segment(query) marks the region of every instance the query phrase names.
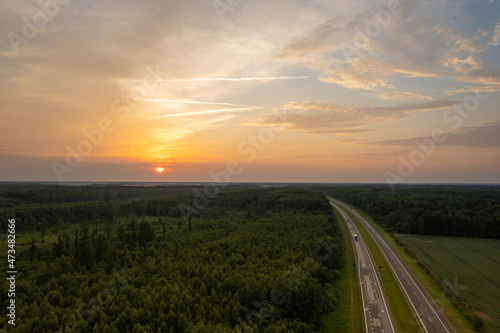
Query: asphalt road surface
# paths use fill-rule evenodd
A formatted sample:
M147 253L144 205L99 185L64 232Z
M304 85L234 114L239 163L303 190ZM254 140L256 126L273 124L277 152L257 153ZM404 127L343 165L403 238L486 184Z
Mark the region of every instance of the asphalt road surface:
M372 226L354 210L347 206L331 198L329 198L333 205L339 206L349 211L362 223L376 243L385 257L391 269L414 313L423 332L430 333L454 333L454 330L429 295L406 265L394 251Z
M383 333L395 332L394 326L392 320L376 269L367 248L356 227L349 217L339 205L335 202L329 202L339 211L347 225L350 232L356 259L356 264L358 271L358 276L360 283L363 303L366 332L385 332ZM354 235L357 235L357 240L354 240Z

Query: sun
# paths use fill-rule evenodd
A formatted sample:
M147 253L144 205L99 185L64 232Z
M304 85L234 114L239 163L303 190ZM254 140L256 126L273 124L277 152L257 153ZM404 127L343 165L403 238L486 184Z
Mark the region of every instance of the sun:
M157 173L161 173L165 171L166 170L162 167L158 167L155 169Z

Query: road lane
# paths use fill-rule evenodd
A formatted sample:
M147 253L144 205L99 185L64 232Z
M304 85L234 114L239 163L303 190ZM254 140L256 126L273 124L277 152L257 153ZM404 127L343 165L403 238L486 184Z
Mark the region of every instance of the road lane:
M391 316L374 264L366 246L357 228L342 208L331 200L331 204L339 211L348 227L351 237L351 241L354 248L363 303L366 332L372 333L389 333L395 331ZM354 235L358 235L358 240L354 240Z
M375 241L386 259L417 319L422 330L428 333L454 333L454 330L429 295L406 265L388 244L370 224L354 210L347 206L331 198L328 199L333 202L352 213L363 225Z

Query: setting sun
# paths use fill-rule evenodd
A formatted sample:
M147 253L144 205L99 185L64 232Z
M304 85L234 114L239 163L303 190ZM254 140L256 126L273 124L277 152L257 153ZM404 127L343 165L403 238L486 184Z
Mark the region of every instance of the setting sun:
M165 171L166 170L162 167L158 167L154 170L156 170L156 172L161 173Z

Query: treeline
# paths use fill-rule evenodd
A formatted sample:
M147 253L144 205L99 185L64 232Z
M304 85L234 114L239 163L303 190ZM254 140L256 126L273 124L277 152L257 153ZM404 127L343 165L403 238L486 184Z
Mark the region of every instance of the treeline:
M186 215L186 211L178 208L184 205L191 205L196 194L204 191L205 187L169 186L142 187L91 185L87 186L35 185L22 185L18 188L14 187L12 191L0 190L0 215L7 217L0 222L0 231L4 233L7 228L7 218L16 218L18 231L38 231L58 225L67 225L77 223L88 223L97 224L106 221L115 221L120 218L135 216L177 217ZM221 203L217 198L210 199L210 204L203 207L203 212L194 206L195 216L215 217L223 215L227 210L227 202L231 201L231 207L247 209L250 214L285 209L314 210L327 208L324 203L319 202L315 199L305 198L290 193L285 197L270 201L263 191L256 190L238 191L242 186L216 187L220 193L233 193ZM62 200L52 201L50 196L58 197ZM274 192L286 191L278 189ZM13 199L17 204L11 203Z
M17 318L16 331L23 332L303 332L318 331L324 314L333 310L336 305L335 283L344 264L344 251L341 231L330 206L323 194L294 190L261 190L219 194L204 209L203 216L191 216L188 224L184 218L152 215L133 216L85 223L59 233L55 239L42 245L37 237L30 238L26 245L19 248L16 292ZM0 327L7 327L6 302L2 297ZM0 276L0 293L5 294L7 288L6 279ZM176 207L177 201L168 202L168 208Z
M202 190L202 187L176 186L140 186L102 185L71 186L34 184L1 184L0 189L0 215L9 218L16 218L18 231L38 231L42 228L49 228L58 224L87 223L98 223L98 221L114 221L122 217L137 216L168 216L172 217L181 216L181 212L177 207L182 203L192 202L193 190ZM6 218L0 222L0 231L4 233L7 227ZM234 191L233 187L227 190L222 187L219 191L224 192Z
M65 185L21 183L17 184L8 183L0 184L0 206L18 206L22 204L35 203L46 204L78 202L89 201L99 201L108 202L122 199L143 198L186 195L193 191L191 186L167 186L125 185L109 185L91 184L75 186L65 186Z
M402 187L393 192L386 187L373 185L369 186L338 187L327 190L328 194L362 209L372 216L376 222L397 233L407 233L425 235L436 235L478 238L500 238L500 188L490 186L484 187L450 186L442 187L436 186Z

